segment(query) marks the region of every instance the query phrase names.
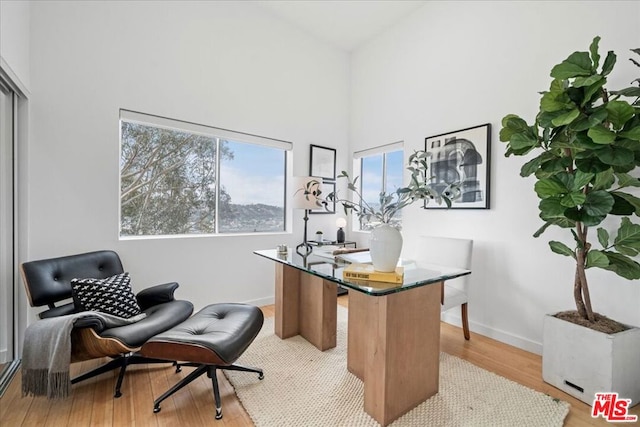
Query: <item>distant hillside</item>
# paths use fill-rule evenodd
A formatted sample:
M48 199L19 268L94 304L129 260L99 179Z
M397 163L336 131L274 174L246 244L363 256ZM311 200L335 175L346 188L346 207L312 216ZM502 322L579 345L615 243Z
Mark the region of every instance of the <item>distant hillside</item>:
M221 212L220 223L223 232L243 232L280 231L284 231L284 209L280 207L262 204L251 204L247 205L233 204L229 204L229 211Z

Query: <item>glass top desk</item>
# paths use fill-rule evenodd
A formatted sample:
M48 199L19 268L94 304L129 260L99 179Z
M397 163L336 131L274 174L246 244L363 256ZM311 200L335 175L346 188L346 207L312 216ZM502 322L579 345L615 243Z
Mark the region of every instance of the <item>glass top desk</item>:
M364 382L364 410L382 425L386 426L422 402L438 392L439 367L440 313L442 286L445 280L470 274L469 270L433 265L405 264L404 280L402 284L344 280L341 273L347 264L312 254L304 258L290 248L286 255L279 255L276 249L253 251L258 255L275 262L275 332L282 340L299 334L322 351L336 347L337 309L336 284L349 289L347 353L347 369Z

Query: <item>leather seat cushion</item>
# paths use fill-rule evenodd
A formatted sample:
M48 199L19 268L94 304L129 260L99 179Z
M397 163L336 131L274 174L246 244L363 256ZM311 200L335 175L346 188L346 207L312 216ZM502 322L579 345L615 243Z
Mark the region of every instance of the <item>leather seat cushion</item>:
M194 347L194 355L199 351L208 351L216 354L210 360L229 365L233 363L249 346L262 328L264 319L262 311L257 307L245 304L227 303L220 303L207 306L182 323L151 338L141 350L144 355L147 348L154 357L162 358L168 356L172 359L175 355L169 356L174 344L180 344L181 348ZM203 360L189 360L185 351L184 357L177 357L178 360L207 363ZM163 357L163 346L167 347L167 352Z
M115 328L107 329L100 332L99 335L104 338L114 338L123 343L129 347L139 347L155 335L173 327L188 319L193 311L193 305L190 301L177 300L168 302L150 307L142 311L148 315L143 319L135 323Z

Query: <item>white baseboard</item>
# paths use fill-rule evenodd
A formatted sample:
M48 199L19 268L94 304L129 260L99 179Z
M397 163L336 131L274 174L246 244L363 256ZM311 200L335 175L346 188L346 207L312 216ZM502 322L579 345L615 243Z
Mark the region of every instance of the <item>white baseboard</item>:
M275 297L273 296L271 297L267 297L246 301L244 303L254 305L259 307L267 305L271 305L275 304Z
M469 328L472 333L476 333L530 352L540 355L542 354L542 344L504 331L498 330L476 322L469 321ZM450 312L442 313L441 320L455 326L462 327L461 319L460 316Z
M9 361L8 352L5 348L4 350L0 350L0 364L3 364Z

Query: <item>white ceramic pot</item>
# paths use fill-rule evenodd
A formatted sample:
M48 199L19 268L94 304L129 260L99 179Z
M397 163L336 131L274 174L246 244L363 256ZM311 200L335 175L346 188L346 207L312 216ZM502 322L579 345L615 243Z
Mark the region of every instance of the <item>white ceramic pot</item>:
M399 230L394 227L387 224L381 224L373 229L370 234L370 254L375 271L387 272L391 272L395 271L402 249L403 239Z

